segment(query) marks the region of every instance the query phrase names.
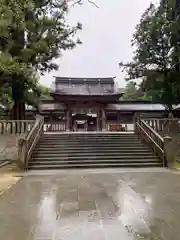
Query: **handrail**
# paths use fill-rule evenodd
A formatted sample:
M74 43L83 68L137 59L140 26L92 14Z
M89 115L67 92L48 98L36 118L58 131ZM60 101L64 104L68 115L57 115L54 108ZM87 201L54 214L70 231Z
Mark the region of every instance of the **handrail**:
M159 147L159 150L163 153L164 152L162 148L158 145L152 137L146 132L145 131L141 125L140 126L138 122L137 125L140 127L138 128L142 128L141 129L151 141L155 144L158 149ZM165 139L162 139L162 143L164 140ZM161 136L160 135L160 137L161 137Z
M145 124L143 125L147 125L146 126L149 130L153 132L153 134L157 136L157 137L163 141L164 141L163 137L157 132L152 128L143 120L140 120Z
M32 151L34 147L37 142L37 138L38 138L43 128L44 123L44 119L43 118L39 119L39 121L35 122L34 126L33 127L29 133L26 140L28 143L33 135L34 137L34 138L29 148L28 155L29 156L30 156Z
M163 161L164 166L166 166L174 168L174 164L177 159L179 159L180 155L180 123L178 118L155 119L150 119L144 118L142 119L138 118L135 122L135 127L136 133L140 136L141 140L146 142Z
M154 121L159 120L157 121L161 120L165 121L169 120L173 121L171 120L176 120L179 118L152 118L148 117L150 118L144 117L142 117L141 120L156 120Z
M158 157L162 159L164 167L165 166L167 165L165 154L164 145L164 138L150 126L145 122L147 121L143 119L137 118L135 125L135 130L138 135L139 135L141 140L147 143L149 147L153 150Z
M27 169L28 165L28 162L31 156L33 150L40 136L43 131L44 122L44 118L42 116L38 115L36 118L35 122L33 126L26 136L24 137L26 138L21 138L19 141L19 167L23 169Z

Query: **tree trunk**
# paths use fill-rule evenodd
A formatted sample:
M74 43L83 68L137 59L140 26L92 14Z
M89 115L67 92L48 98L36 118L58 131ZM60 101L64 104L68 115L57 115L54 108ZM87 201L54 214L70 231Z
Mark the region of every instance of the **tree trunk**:
M173 112L169 112L168 117L169 118L171 119L174 118Z
M15 120L21 120L25 119L25 109L24 92L24 87L22 79L20 79L16 76L13 76L12 87L12 99L14 103L13 105L12 112L12 119Z
M12 119L15 120L24 120L25 118L25 105L24 101L19 101L18 100L14 101L14 102L12 110Z
M168 118L171 118L172 120L173 116L173 112L172 109L173 111L172 104L168 104Z

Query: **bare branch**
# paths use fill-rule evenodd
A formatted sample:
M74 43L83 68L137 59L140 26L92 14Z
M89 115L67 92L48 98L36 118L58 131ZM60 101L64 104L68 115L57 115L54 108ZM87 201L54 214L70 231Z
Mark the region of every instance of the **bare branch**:
M71 5L74 6L78 4L79 5L83 5L84 4L84 0L79 0L73 1L73 0L71 1L75 2ZM92 3L95 7L99 8L99 6L92 0L87 0L91 5ZM71 0L67 1L70 2Z
M90 0L87 1L92 4L96 7L99 8L99 6L94 2Z
M78 0L74 2L72 6L74 7L76 4L82 5L83 4L83 0Z

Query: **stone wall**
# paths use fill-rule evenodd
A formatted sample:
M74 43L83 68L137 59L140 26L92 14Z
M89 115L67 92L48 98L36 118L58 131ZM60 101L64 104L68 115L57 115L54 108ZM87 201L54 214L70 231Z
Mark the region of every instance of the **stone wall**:
M16 136L10 135L6 136L2 135L1 137L0 135L0 163L6 160L15 161L18 159L18 141L20 137L24 137L22 136Z

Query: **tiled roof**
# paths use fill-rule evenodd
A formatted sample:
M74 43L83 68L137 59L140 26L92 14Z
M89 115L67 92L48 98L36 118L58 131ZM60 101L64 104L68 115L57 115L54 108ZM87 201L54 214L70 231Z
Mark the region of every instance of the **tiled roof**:
M121 103L119 104L110 104L105 108L108 110L125 111L164 111L166 110L165 106L161 104L145 103L133 103L135 104L129 103L130 104L126 103Z
M176 105L178 106L174 106L173 110L180 110L180 104Z
M54 102L50 103L51 102L47 103L43 103L43 101L39 106L40 111L48 110L52 111L50 110L64 110L67 108L63 105L65 104L59 103L52 103Z
M125 103L121 103L117 104L108 104L108 107L107 105L106 110L113 111L142 111L151 111L149 112L158 111L164 111L166 110L164 106L160 104L144 103L135 103L131 104ZM45 103L42 102L39 108L39 109L43 111L46 110L65 110L66 108L64 104L58 103L53 102Z
M99 95L108 95L117 94L114 88L114 78L61 78L57 77L55 83L53 91L53 93L56 93L62 95L78 95L82 96L83 95L87 96L92 95L96 96Z
M115 89L107 88L106 86L98 85L82 85L78 86L77 85L73 86L65 86L57 89L55 92L62 95L109 95L115 93L114 90Z
M114 84L114 81L115 77L104 77L88 78L66 77L55 77L55 82L60 83L69 83L76 84L80 83L78 84L91 83L101 83L110 84Z

